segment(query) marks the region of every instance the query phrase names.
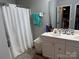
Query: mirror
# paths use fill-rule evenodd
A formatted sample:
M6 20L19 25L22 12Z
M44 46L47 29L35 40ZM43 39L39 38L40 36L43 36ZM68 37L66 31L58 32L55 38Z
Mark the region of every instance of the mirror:
M70 6L63 6L61 7L57 7L57 28L63 28L68 29L69 27L70 14Z
M76 14L75 25L75 29L78 30L79 30L79 5L77 5L76 8Z
M57 28L61 28L68 29L70 25L69 26L70 20L70 14L71 8L70 10L71 6L70 5L66 5L62 6L64 5L60 6L56 6L56 4L51 2L56 2L54 1L50 1L49 6L49 10L51 18L51 22L54 29L54 27ZM56 9L55 10L55 8L56 8ZM55 15L55 13L56 13L56 14ZM55 17L56 17L56 18L55 19ZM56 25L56 26L55 27L55 25Z
M69 28L79 30L79 0L55 0L51 1L48 2L50 2L49 5L50 18L51 16L50 20L51 18L52 27L55 28L63 28L68 29ZM53 5L54 5L54 6L53 7ZM55 17L56 17L56 18L55 19ZM55 25L57 26L54 26Z
M68 29L69 27L69 23L70 11L70 6L66 6L62 8L62 20L61 18L62 23L61 27L64 28Z

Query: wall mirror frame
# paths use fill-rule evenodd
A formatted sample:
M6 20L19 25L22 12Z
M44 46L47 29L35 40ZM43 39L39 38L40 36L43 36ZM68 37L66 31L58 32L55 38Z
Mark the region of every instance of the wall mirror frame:
M71 5L64 5L60 6L57 6L57 28L62 28L62 20L61 22L62 18L63 10L61 10L65 7L70 7L69 14L69 23L68 28L70 28L70 24L71 16Z

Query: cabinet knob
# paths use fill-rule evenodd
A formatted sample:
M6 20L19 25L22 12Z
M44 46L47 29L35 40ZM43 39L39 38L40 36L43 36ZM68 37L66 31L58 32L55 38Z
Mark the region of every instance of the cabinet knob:
M57 58L60 59L60 58L61 57Z
M61 48L57 49L60 50L61 50Z

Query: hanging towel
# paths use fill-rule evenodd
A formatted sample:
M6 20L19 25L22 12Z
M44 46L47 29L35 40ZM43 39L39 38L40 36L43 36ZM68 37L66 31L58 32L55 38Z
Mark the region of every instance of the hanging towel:
M40 13L32 13L32 17L34 25L40 27L42 24L42 19L39 14Z

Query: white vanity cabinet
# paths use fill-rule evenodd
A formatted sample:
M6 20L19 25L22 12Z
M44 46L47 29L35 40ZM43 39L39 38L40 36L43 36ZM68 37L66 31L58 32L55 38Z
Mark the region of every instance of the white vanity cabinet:
M48 57L50 59L79 59L79 41L75 41L63 39L57 38L59 39L56 38L44 36L42 36L42 50L43 56Z
M51 37L42 37L42 50L43 56L47 57L51 59L63 59L65 58L60 56L65 54L65 40L59 40L54 38L53 40Z
M79 59L79 42L75 41L66 41L66 53L67 57L64 59Z
M66 59L79 59L79 48L68 46L66 49L66 53L67 57L64 58Z

